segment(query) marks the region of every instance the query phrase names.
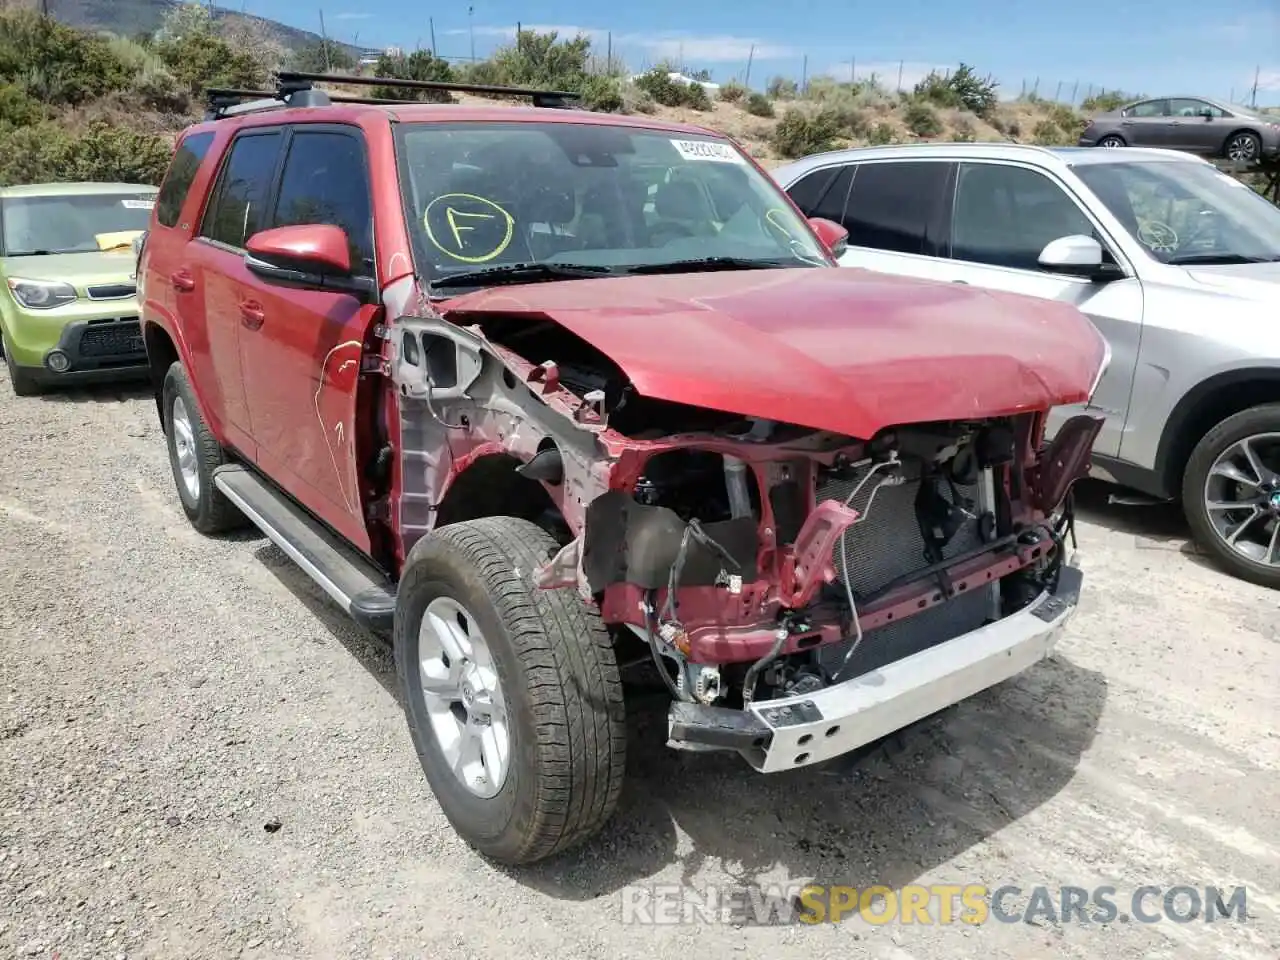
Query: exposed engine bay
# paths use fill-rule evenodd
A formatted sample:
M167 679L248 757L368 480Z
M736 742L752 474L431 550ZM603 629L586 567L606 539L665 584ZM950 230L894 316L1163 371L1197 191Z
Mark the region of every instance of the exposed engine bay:
M398 321L396 374L404 493L398 511L401 528L420 532L468 515L456 492L485 463L492 474L477 491L554 528L563 549L533 576L546 589L576 588L615 631L619 648L639 646L678 702L734 708L820 690L1012 615L1054 588L1072 532L1070 485L1085 472L1100 420L1084 415L1069 419L1046 446L1044 411L887 427L865 439L642 396L608 357L551 321L514 320L498 314L439 321L409 318ZM429 450L448 448L450 461L429 461Z

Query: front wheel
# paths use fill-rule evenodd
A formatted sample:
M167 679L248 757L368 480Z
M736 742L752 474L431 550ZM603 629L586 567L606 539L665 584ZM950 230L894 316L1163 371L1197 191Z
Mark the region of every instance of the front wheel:
M192 525L203 534L214 534L232 529L245 524L245 518L213 483L213 471L226 461L225 453L204 422L189 381L180 361L174 361L166 374L162 389L162 410L170 463L182 508Z
M398 587L394 629L395 655L412 739L428 782L447 819L464 840L492 860L514 865L531 863L558 854L590 837L609 819L616 805L624 778L626 736L622 688L610 637L595 611L571 589L542 590L533 585L530 574L558 545L538 526L517 518L495 517L446 525L416 542Z
M1251 408L1224 419L1202 438L1193 451L1185 472L1182 491L1183 508L1196 540L1211 553L1227 571L1243 580L1280 590L1280 403Z

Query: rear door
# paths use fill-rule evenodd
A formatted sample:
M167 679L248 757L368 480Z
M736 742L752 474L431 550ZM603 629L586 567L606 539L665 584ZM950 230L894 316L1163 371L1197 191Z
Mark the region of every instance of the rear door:
M296 499L354 545L368 552L369 538L362 505L356 444L356 404L365 340L380 308L343 293L285 288L269 284L245 271L237 277L235 310L239 319L240 362L259 465ZM278 183L259 228L321 223L341 226L350 240L353 271L368 277L376 277L368 154L363 133L354 126L299 124L286 131Z
M1169 101L1162 99L1141 102L1133 105L1124 111L1119 122L1121 134L1129 146L1146 147L1169 147L1175 135L1169 114Z
M215 181L198 230L196 241L189 245L188 266L192 288L182 296L203 306L214 382L221 398L224 426L232 444L252 460L257 456L239 347L244 325L240 304L246 299L245 286L253 279L242 263L246 240L266 223L267 203L281 155L284 136L282 128L270 127L244 130L232 140Z
M1107 418L1094 446L1099 455L1118 455L1135 370L1142 326L1143 292L1136 275L1103 283L1044 271L1037 262L1047 243L1065 236L1082 235L1097 238L1112 261L1123 263L1114 252L1119 249L1080 201L1061 180L1033 167L1002 161L967 161L959 163L952 202L947 204L945 257L934 261L933 277L980 287L1071 303L1088 316L1110 345L1113 359L1097 390L1088 412ZM1085 407L1062 407L1050 412L1048 431L1051 436L1067 417L1083 411Z

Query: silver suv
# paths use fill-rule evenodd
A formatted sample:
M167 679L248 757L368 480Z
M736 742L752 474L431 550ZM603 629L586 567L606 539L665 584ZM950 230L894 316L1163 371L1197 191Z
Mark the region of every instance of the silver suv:
M840 265L1063 300L1086 312L1110 344L1112 359L1090 403L1090 413L1107 417L1094 448L1094 475L1161 499L1180 499L1195 537L1233 574L1256 583L1280 589L1280 329L1274 326L1280 301L1280 211L1243 183L1190 154L1154 149L1045 148L1013 144L941 143L841 150L815 155L772 171L805 215L835 220L850 232ZM1057 410L1050 430L1080 410Z

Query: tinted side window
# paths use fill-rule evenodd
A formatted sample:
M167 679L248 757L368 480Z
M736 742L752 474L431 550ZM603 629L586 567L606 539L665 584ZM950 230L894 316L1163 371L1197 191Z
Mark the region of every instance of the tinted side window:
M930 224L937 212L949 173L949 164L942 162L912 161L904 162L864 163L858 167L846 208L843 224L849 231L849 244L888 251L917 254L926 253L926 238Z
M300 131L294 132L285 161L273 221L274 226L306 224L330 224L342 227L350 241L353 268L360 273L372 274L374 265L370 188L362 143L355 135L326 131Z
M1207 112L1215 118L1221 118L1226 116L1225 112L1203 101L1190 99L1174 99L1169 102L1171 116L1180 117L1201 117Z
M825 218L836 223L845 223L846 205L857 167L851 164L840 168L839 172L809 216Z
M175 152L158 194L156 208L158 224L167 227L174 227L178 222L182 207L200 166L214 138L212 131L190 135L183 139Z
M1036 271L1040 253L1049 242L1070 235L1094 236L1094 226L1079 207L1058 184L1039 172L1027 168L998 164L962 163L959 170L952 216L952 259Z
M1161 117L1166 115L1167 101L1161 100L1155 100L1142 103L1135 105L1125 112L1125 115L1138 118L1146 118Z
M263 228L266 221L264 207L271 185L282 136L277 130L272 132L239 136L232 143L229 156L215 184L211 203L205 213L199 236L241 249L248 238Z
M806 217L816 216L814 210L839 170L833 167L812 172L802 177L786 191L792 200Z

